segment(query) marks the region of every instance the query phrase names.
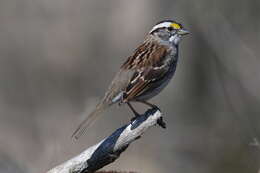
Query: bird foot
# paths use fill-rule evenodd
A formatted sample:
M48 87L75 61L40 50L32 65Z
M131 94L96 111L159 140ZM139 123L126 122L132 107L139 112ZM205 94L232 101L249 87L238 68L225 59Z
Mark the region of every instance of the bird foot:
M162 117L161 117L157 120L157 124L161 127L165 129L166 127L166 123L164 122Z
M135 114L135 116L131 118L131 122L135 121L140 115L139 114Z

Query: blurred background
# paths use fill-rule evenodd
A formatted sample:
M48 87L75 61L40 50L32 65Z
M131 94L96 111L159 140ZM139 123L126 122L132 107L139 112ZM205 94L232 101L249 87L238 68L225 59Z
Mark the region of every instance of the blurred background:
M193 33L185 38L180 46L180 59L176 74L169 86L152 101L160 107L167 123L167 129L153 128L146 132L143 137L128 148L117 161L104 169L111 170L136 171L142 173L165 173L169 172L182 173L190 172L195 173L257 173L260 167L260 149L258 143L260 136L260 67L259 49L260 41L260 0L235 1L177 0L156 1L152 0L112 1L78 0L0 0L0 172L11 173L41 173L76 155L89 146L94 144L130 120L133 115L126 106L115 106L107 111L80 140L73 142L70 137L77 126L103 95L115 73L124 61L142 41L144 37L154 24L165 19L173 19L181 23ZM143 105L135 104L140 113L146 109Z

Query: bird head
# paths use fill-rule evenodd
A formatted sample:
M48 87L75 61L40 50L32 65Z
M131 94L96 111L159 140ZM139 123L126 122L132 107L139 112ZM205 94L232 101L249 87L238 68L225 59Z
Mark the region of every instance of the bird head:
M183 28L183 26L179 23L176 22L172 20L165 20L156 24L148 34L160 40L172 43L172 44L177 45L179 44L183 36L189 34L189 31Z

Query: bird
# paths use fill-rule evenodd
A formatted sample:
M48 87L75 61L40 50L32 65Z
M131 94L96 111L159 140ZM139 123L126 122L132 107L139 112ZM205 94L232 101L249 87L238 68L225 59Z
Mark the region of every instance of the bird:
M134 102L140 102L153 108L157 106L147 101L160 93L168 84L174 75L177 66L179 51L179 45L184 35L189 34L189 31L180 24L173 20L164 20L155 24L146 36L143 41L126 60L121 66L108 88L104 96L100 101L95 108L81 123L72 135L72 138L78 139L94 121L105 110L116 103L120 105L127 104L137 118L140 115L134 108L131 103Z

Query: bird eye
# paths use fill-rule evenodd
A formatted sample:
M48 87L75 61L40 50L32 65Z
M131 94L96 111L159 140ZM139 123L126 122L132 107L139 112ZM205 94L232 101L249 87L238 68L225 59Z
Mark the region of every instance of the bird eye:
M171 27L166 28L169 30L167 31L172 31L174 29Z

